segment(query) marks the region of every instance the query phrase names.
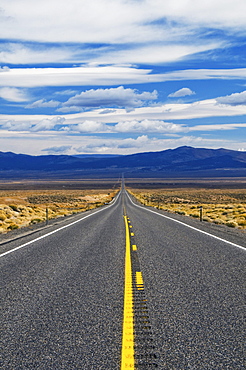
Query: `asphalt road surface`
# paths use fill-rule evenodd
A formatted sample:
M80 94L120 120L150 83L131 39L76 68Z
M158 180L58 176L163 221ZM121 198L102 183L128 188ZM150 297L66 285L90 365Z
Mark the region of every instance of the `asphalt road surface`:
M244 232L209 224L136 205L123 190L113 204L86 213L22 238L0 245L1 309L1 334L0 367L4 369L122 369L122 329L124 302L126 231L123 214L129 217L133 302L135 369L245 369L245 323L246 241Z

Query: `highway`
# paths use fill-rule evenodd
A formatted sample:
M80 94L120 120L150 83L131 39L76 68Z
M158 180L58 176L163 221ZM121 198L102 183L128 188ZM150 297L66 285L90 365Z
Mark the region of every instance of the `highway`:
M112 204L76 216L31 235L0 245L1 307L1 335L0 368L7 369L156 369L245 369L245 324L246 246L245 233L212 225L140 206L123 190Z

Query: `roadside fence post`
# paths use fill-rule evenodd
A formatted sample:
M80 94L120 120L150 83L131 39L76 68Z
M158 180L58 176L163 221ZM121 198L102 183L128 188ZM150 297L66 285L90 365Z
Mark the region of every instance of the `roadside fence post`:
M46 207L46 225L48 225L48 217L49 219L48 214L48 207Z
M204 221L203 220L203 208L204 207L200 206L200 222Z

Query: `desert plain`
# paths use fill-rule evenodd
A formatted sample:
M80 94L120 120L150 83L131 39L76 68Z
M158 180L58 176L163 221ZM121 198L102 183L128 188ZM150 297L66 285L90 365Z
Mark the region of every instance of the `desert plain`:
M246 178L207 178L197 179L189 178L183 179L166 179L162 181L156 179L151 181L145 181L133 180L128 182L128 190L140 203L169 212L200 219L204 222L211 222L217 224L222 224L233 228L246 229Z
M118 181L98 181L94 180L82 181L26 181L23 180L19 181L6 181L0 183L0 235L23 227L31 227L36 224L41 224L46 223L51 219L64 217L82 212L99 207L111 201L118 191L120 185Z
M121 186L121 179L89 180L36 180L4 181L0 182L0 234L4 234L20 228L26 227L30 228L37 224L43 225L52 219L60 218L102 206L111 201L118 192ZM193 178L157 179L132 179L125 179L125 187L139 202L145 205L161 209L165 211L199 219L201 215L202 206L202 221L225 225L229 227L246 230L246 178L205 178L199 179Z

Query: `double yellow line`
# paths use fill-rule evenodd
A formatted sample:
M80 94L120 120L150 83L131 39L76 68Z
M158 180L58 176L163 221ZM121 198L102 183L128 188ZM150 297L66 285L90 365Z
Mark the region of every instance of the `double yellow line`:
M132 277L131 249L130 236L127 216L124 216L126 235L126 242L125 265L125 274L124 297L124 302L123 325L122 345L121 362L121 370L130 369L135 369L134 352L134 323L133 300Z

